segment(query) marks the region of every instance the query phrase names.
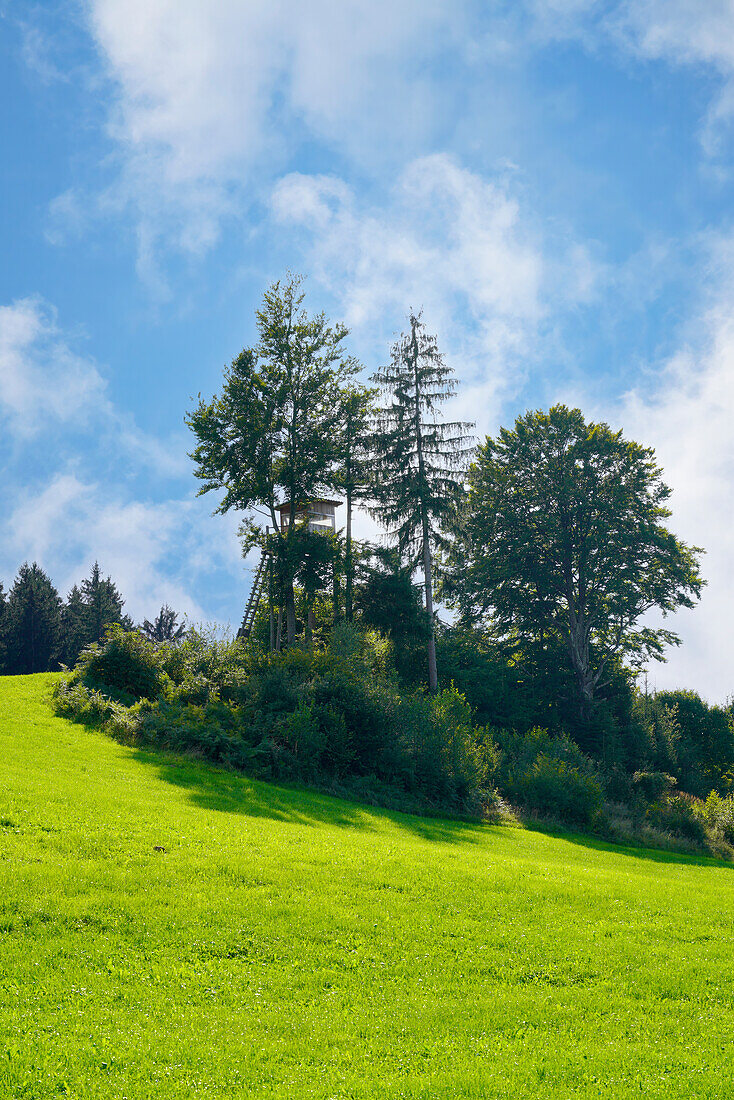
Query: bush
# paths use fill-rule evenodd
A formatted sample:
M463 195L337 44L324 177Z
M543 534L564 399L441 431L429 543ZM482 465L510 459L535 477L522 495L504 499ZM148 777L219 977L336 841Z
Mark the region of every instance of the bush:
M136 631L126 631L119 624L108 627L105 643L101 647L94 643L83 650L77 666L78 676L86 686L106 691L119 697L122 702L137 700L142 698L153 699L161 692L162 678L156 647Z
M721 797L716 791L711 791L705 802L694 804L697 816L719 836L729 843L734 844L734 796Z
M60 712L100 724L119 739L190 752L260 777L305 782L327 788L365 782L371 791L389 791L390 805L479 813L487 774L488 747L473 728L468 703L454 688L433 697L401 688L395 673L389 671L389 645L377 634L344 624L335 630L330 651L309 651L294 647L282 654L267 654L255 647L213 639L193 631L181 645L154 647L138 634L113 629L102 647L89 647L70 680L58 685L55 702Z
M672 794L677 782L674 777L664 772L650 772L636 771L632 778L632 787L634 794L650 802L665 800Z
M690 800L681 795L676 795L664 801L654 803L647 809L647 818L651 824L676 836L691 840L701 844L705 843L707 836L706 826L697 812L694 800Z
M603 802L603 785L591 762L572 741L562 735L556 736L543 729L534 728L525 734L512 730L487 730L485 736L492 744L492 750L487 753L488 775L502 793L533 813L555 817L565 822L583 825L593 824L600 814Z
M592 825L597 818L602 807L603 793L600 784L591 776L582 774L578 768L563 761L541 754L526 772L519 777L515 787L518 799L533 812L558 818L563 821L581 825Z

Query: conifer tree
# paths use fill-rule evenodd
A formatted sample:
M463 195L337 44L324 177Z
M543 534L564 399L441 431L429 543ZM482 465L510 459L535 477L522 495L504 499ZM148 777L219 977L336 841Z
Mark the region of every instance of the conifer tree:
M431 623L427 646L430 691L437 690L437 677L433 605L433 552L445 543L445 532L463 490L463 475L473 442L468 432L474 425L461 422L442 422L437 418L439 407L454 394L456 384L439 351L435 336L427 334L420 314L409 315L409 328L392 347L390 364L376 372L373 379L382 389L387 399L386 405L377 411L373 490L376 498L371 511L396 540L399 552L414 567L422 566L426 611Z
M5 623L4 636L7 649L6 669L9 674L31 674L52 669L57 666L61 639L61 600L47 575L35 562L31 566L26 562L20 568L8 598L4 617Z
M334 484L344 494L346 501L346 519L344 553L345 593L345 619L350 622L353 617L354 559L352 533L352 518L354 502L366 500L369 494L371 442L370 425L374 391L355 384L344 387L342 398L342 412L339 439L339 463Z
M62 628L61 660L70 668L75 664L82 649L90 640L89 608L85 602L80 588L75 584L70 591L61 612Z
M177 641L183 638L186 632L185 624L178 622L178 615L166 604L161 607L160 611L153 622L146 619L138 629L153 642Z
M99 563L95 561L90 577L82 581L81 592L87 611L86 617L87 629L86 643L93 642L101 643L104 639L105 631L109 625L120 624L126 629L132 629L133 623L129 616L122 614L124 599L110 576L103 579Z

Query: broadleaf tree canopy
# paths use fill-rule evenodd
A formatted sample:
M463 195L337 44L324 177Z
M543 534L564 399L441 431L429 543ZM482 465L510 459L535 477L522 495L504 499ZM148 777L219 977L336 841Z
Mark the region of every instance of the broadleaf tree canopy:
M580 410L558 405L545 412L529 412L481 446L469 474L469 492L459 541L455 550L452 586L456 603L467 622L489 617L500 636L520 638L554 635L563 640L577 682L582 713L588 715L613 661L621 659L634 666L663 656L665 645L680 643L674 631L644 623L645 614L656 609L666 615L681 607L693 607L704 583L699 572L700 548L686 545L667 528L669 489L664 483L653 451L627 439L604 423L586 423Z

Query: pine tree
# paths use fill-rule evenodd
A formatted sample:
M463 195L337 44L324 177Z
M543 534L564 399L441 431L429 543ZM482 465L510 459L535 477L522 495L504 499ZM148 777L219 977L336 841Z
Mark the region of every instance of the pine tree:
M104 639L105 631L109 625L119 624L128 629L132 629L133 624L131 619L122 613L124 599L110 576L103 578L99 564L96 560L89 578L82 581L81 592L87 611L86 617L87 627L86 643L93 642L101 643Z
M61 600L47 575L35 562L31 566L26 562L20 568L8 598L4 616L4 634L7 651L6 658L6 671L11 674L30 674L53 669L57 666L61 639Z
M396 540L399 552L414 568L422 565L426 610L431 624L427 647L430 691L437 689L433 602L433 551L445 544L445 533L463 490L463 476L473 440L467 433L474 425L461 422L442 422L437 419L438 408L455 393L456 384L438 349L436 337L426 333L420 314L410 313L408 333L402 335L392 347L390 364L376 372L372 379L383 389L389 403L378 410L374 470L374 490L376 501L370 510Z
M161 607L160 611L153 622L146 619L138 629L153 642L177 641L183 638L186 633L185 625L178 622L178 615L166 604Z
M89 641L94 640L90 636L89 610L79 587L75 584L70 591L61 612L62 632L61 659L69 668L74 666L82 649Z

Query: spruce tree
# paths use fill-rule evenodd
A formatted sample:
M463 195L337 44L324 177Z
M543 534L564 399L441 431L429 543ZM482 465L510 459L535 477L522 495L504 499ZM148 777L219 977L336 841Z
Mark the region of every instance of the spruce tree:
M154 642L177 641L183 638L186 633L185 625L178 622L178 615L166 604L161 607L160 611L153 622L146 619L138 629L150 640Z
M6 671L11 674L31 674L57 668L61 637L61 599L46 573L34 562L31 566L26 562L20 568L8 598L4 618L4 634L7 651L6 656Z
M111 624L119 624L128 629L132 629L133 624L131 619L122 613L124 599L109 575L103 579L99 563L95 561L90 577L82 581L81 592L87 610L86 615L87 631L85 644L91 642L102 643L106 629Z
M94 640L90 636L89 610L79 587L75 584L70 591L61 612L62 630L61 660L69 667L74 666L82 649L89 641Z
M472 449L471 424L460 422L443 422L438 419L438 409L455 393L456 383L439 350L436 337L426 333L420 314L409 315L409 331L401 336L392 347L390 364L376 372L373 379L382 389L388 401L377 413L373 489L376 499L370 510L395 539L400 553L413 567L422 566L426 611L431 625L427 644L429 684L431 692L437 688L433 601L433 552L445 545L445 533L463 490L464 471Z
M352 516L354 503L360 500L366 500L369 493L371 445L370 424L374 391L355 384L344 387L342 395L342 411L339 435L339 462L334 483L336 489L344 494L346 501L346 522L344 552L345 592L345 619L351 621L353 616L354 559L352 533Z

